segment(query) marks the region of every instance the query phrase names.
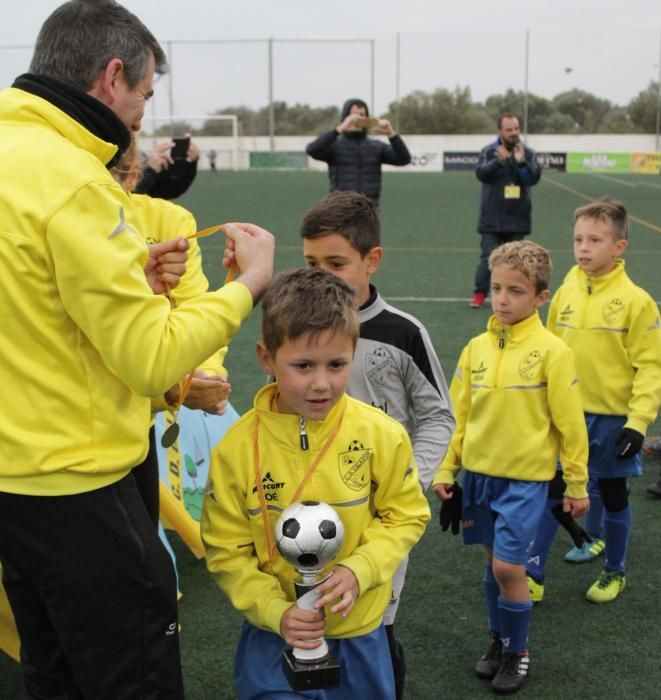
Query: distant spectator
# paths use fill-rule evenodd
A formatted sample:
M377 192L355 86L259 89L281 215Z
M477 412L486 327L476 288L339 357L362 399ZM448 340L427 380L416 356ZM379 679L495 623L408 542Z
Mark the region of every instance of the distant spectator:
M215 172L217 170L216 166L217 152L215 149L211 149L208 153L207 155L209 162L210 169Z
M197 165L200 155L200 151L196 144L191 140L185 161L181 162L181 167L172 168L174 161L171 155L171 150L174 145L174 141L170 140L157 145L146 157L141 178L136 189L136 193L143 194L170 200L180 196L187 191L197 174ZM190 132L184 135L190 138Z
M367 104L359 99L353 98L346 101L342 109L341 117L342 121L336 128L321 135L306 147L307 154L314 159L327 162L329 167L330 191L349 190L365 194L378 206L381 192L381 167L383 163L403 167L411 162L411 156L404 142L387 119L370 119ZM390 143L367 137L368 128L374 128L376 133L387 135ZM373 126L367 127L371 120Z
M481 237L479 262L476 270L474 292L470 305L474 308L481 308L489 292L490 282L488 259L493 250L504 243L519 240L531 232L531 202L529 189L539 181L541 173L534 151L520 141L519 120L514 114L507 112L501 115L498 121L498 138L481 151L475 174L482 184L478 230Z

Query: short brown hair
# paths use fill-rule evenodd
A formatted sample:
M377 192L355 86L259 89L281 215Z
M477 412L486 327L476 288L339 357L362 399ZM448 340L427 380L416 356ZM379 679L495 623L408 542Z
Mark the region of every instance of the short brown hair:
M529 241L515 241L503 244L492 252L489 258L489 271L498 265L503 265L521 272L534 284L537 295L548 288L552 271L552 264L549 252L544 248L535 242Z
M574 225L579 218L588 218L604 222L610 224L612 233L615 240L627 240L629 233L629 219L627 211L625 207L621 202L605 197L575 209L574 215Z
M502 128L502 123L505 118L512 119L516 119L520 124L520 121L517 115L512 112L506 111L508 112L504 112L499 116L497 125L499 130L500 129Z
M355 348L359 332L358 314L353 290L343 281L331 274L319 268L302 268L279 273L269 285L262 300L262 340L268 352L273 356L286 340L294 340L307 333L316 336L327 330L346 333L351 339Z
M380 246L381 238L381 228L378 210L371 200L362 194L350 191L336 191L331 193L311 207L304 216L301 225L300 232L302 239L315 239L334 233L343 236L360 254L363 259L372 248Z

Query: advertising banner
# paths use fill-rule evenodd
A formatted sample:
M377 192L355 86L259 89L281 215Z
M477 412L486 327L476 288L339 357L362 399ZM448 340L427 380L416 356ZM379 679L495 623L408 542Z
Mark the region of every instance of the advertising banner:
M443 154L440 152L411 152L411 164L405 168L406 172L412 170L421 172L426 171L443 171Z
M478 151L473 152L461 151L447 151L443 153L443 170L473 170L476 168L480 155Z
M633 152L631 166L633 173L642 174L661 174L661 152Z
M631 173L631 153L604 153L570 152L567 156L567 172L574 173Z
M547 152L537 152L536 154L538 163L540 164L543 169L564 172L567 170L567 153Z

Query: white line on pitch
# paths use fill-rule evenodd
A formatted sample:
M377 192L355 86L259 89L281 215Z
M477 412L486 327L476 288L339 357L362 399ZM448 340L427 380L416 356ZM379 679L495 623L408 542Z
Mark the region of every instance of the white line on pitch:
M635 188L637 185L611 176L597 173L591 173L592 176L603 179L607 181L612 181L626 186Z

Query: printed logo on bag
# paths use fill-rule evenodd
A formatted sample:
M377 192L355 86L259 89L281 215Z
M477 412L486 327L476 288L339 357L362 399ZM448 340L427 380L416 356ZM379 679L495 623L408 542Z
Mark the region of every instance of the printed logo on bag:
M372 353L368 353L365 357L365 369L369 382L375 384L384 384L388 376L388 370L392 365L392 358L385 348L378 346Z
M279 500L279 490L285 486L286 482L278 482L272 478L270 471L262 477L262 487L264 492L265 500L271 502ZM257 486L255 485L252 490L253 494L257 492Z
M522 379L532 381L538 378L541 372L544 356L542 352L538 350L533 350L522 358L519 365L519 373Z
M603 317L606 323L611 326L621 325L626 308L624 302L618 298L614 298L605 304L603 311Z
M374 451L370 448L365 448L363 444L357 440L353 440L348 447L347 451L339 454L339 469L341 478L346 486L355 491L359 491L367 487L370 483L368 466L370 457Z

